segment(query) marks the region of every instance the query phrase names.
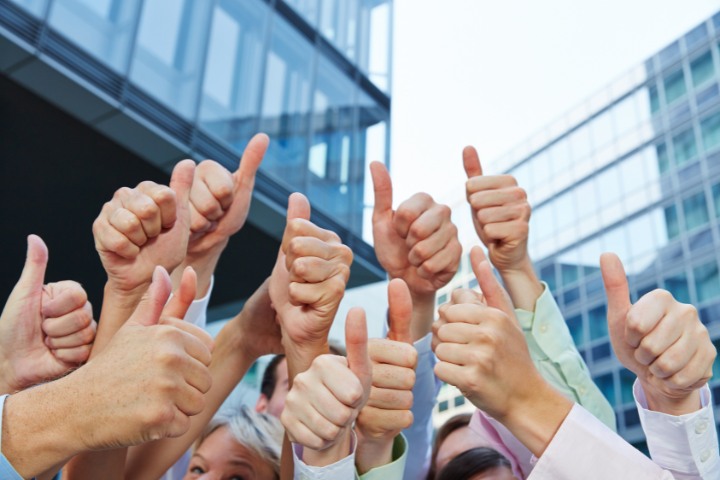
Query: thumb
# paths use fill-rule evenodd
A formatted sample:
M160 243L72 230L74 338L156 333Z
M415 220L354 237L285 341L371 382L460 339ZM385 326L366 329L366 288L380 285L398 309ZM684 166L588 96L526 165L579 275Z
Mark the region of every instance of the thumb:
M233 175L237 187L244 191L252 191L254 184L256 173L266 152L269 145L269 137L263 133L258 133L252 137L243 152L238 169Z
M190 306L195 299L197 288L197 277L196 273L192 267L189 266L184 269L178 289L164 308L161 315L179 319L184 319Z
M41 238L36 235L29 235L27 239L27 249L26 260L20 277L15 288L20 288L26 291L33 291L36 289L42 289L49 255L47 247Z
M490 265L483 252L482 248L478 246L474 246L471 250L470 256L472 267L483 295L488 306L498 309L511 316L511 318L515 318L514 307L507 293L493 273Z
M157 325L171 292L172 286L170 278L166 270L160 266L156 266L153 273L152 282L130 318L129 322L146 326Z
M373 213L374 215L386 213L392 210L392 182L386 167L383 163L375 161L370 163L370 169L373 183L374 193L374 208Z
M607 314L609 331L611 332L611 338L622 338L612 334L615 332L624 332L624 326L626 317L631 305L628 283L622 262L616 254L612 253L603 253L600 258L600 266L604 285L608 302L608 309Z
M471 146L466 146L463 150L463 162L464 168L468 178L483 175L483 172L479 157L475 148Z
M389 326L388 339L408 343L412 343L411 327L412 311L412 301L410 292L408 286L402 279L397 278L390 281L388 285L388 301L389 309L388 318Z
M311 208L308 199L303 194L296 192L291 194L288 200L287 219L288 221L297 218L306 220L310 220Z
M368 350L368 339L365 312L361 307L353 307L347 314L345 329L347 360L350 370L357 376L367 393L372 381L372 368Z
M190 212L189 205L189 200L191 188L193 183L195 168L195 162L191 160L183 160L174 167L170 181L169 186L176 194L177 210L177 218L189 225Z

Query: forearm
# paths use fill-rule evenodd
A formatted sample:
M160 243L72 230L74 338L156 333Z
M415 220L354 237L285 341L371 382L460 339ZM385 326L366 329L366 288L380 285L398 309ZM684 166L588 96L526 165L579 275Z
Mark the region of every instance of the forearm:
M283 344L288 366L288 376L289 388L291 388L296 375L309 369L315 358L321 355L329 353L329 345L327 341L308 343L302 345L294 343L283 336Z
M305 447L303 453L303 462L311 466L321 467L329 465L339 461L348 456L351 452L351 439L352 431L350 427L345 427L340 434L340 439L333 445L323 450L315 450Z
M435 301L436 297L435 293L429 294L416 294L411 291L412 305L412 315L410 331L412 337L412 341L415 342L421 339L431 332L435 311Z
M392 462L392 454L394 439L394 435L389 438L385 437L376 439L366 438L358 433L358 442L355 461L357 470L360 475L367 473L371 469L386 465Z
M669 397L656 390L655 388L640 380L645 396L649 410L675 416L679 416L695 412L702 407L701 403L700 390L696 389L687 395L676 398Z
M536 302L543 291L543 286L536 274L529 257L526 257L516 268L503 270L499 271L501 277L515 308L517 308L529 311L534 311Z
M135 310L147 288L147 285L143 285L130 292L122 292L116 289L108 282L105 287L101 312L96 335L90 357L92 359L100 353L110 341L115 334L129 318Z
M256 358L248 354L249 349L241 345L241 333L236 318L226 324L215 339L215 346L209 368L212 378L212 387L205 395L205 407L201 413L190 418L190 430L180 437L164 439L130 448L125 469L125 478L136 479L157 479L175 463L200 435L225 400L242 379Z
M207 294L211 284L212 277L226 244L225 243L200 254L188 254L182 264L173 270L171 277L173 284L173 292L179 287L183 271L189 266L193 268L197 276L196 300L202 298Z

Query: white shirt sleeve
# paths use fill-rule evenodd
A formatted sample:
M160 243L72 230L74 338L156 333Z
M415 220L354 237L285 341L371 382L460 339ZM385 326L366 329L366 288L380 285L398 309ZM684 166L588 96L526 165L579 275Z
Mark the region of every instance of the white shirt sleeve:
M351 442L349 455L334 463L323 467L311 466L304 463L302 459L304 447L302 445L294 443L292 445L294 468L294 480L353 480L356 478L355 459L355 455L357 440L354 430L351 435Z
M672 472L676 479L720 479L720 458L710 390L706 384L700 391L701 397L701 408L694 413L678 416L674 416L649 410L646 397L639 381L636 380L633 391L642 427L646 435L648 448L653 461L663 468Z
M184 319L185 321L201 328L205 329L207 320L207 310L214 284L214 275L211 279L210 285L206 294L203 298L194 300L188 309Z
M673 480L672 474L659 466L633 447L582 407L575 404L530 474L527 480L575 480L579 478L586 480L614 480L621 479L644 480Z

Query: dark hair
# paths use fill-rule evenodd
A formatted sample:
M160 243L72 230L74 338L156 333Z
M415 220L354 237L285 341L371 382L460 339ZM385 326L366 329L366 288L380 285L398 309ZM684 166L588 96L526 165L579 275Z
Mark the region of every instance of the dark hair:
M437 457L440 446L451 433L458 429L469 425L472 414L470 413L466 413L456 415L447 420L439 429L436 434L432 451L430 465L426 479L429 480L433 480L436 478L437 470Z
M511 470L511 465L507 458L494 449L486 447L477 447L463 452L447 463L437 476L437 480L467 480L476 475L497 468L506 468Z
M268 363L264 371L260 391L268 400L271 398L274 392L277 380L277 367L286 356L282 354L277 354Z

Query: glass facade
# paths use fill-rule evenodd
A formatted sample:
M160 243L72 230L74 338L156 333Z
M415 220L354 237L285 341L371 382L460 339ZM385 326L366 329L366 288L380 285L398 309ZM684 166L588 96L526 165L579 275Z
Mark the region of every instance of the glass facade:
M500 161L504 171L516 176L533 206L529 249L539 275L549 284L598 386L616 409L620 434L642 449L644 441L632 397L633 375L621 366L612 354L607 331L606 300L599 269L599 255L606 250L617 253L624 262L634 300L657 288L669 289L678 300L696 305L716 344L720 343L720 233L718 222L720 200L720 34L720 12L617 81ZM720 404L720 377L710 382L716 404ZM720 360L714 370L720 371Z
M303 191L318 209L357 235L361 235L366 191L366 164L371 160L388 161L390 112L392 0L177 0L11 0L14 4L46 24L49 28L140 91L159 106L239 154L255 131L267 132L272 144L260 170L290 191Z

